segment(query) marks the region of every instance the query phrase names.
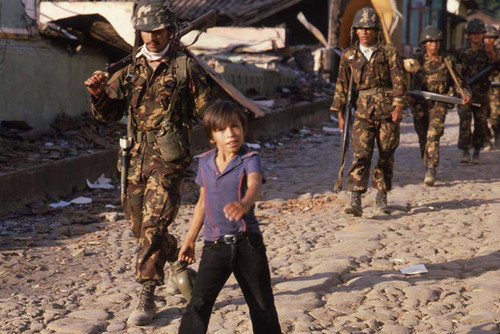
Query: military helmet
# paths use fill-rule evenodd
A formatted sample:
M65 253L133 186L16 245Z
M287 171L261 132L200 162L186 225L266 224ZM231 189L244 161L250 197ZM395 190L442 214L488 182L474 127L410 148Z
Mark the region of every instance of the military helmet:
M435 41L437 40L442 41L443 39L443 34L441 30L434 26L430 25L428 25L421 33L419 43L424 43L428 41Z
M366 28L371 28L375 29L380 30L381 26L380 25L380 21L378 15L372 7L366 7L359 10L355 15L351 29Z
M466 33L470 34L473 33L484 33L485 31L485 25L483 21L479 19L475 18L467 23L466 28Z
M151 31L158 30L169 27L177 28L177 22L175 14L172 9L169 0L140 0L136 7L133 19L133 25L135 30L142 31Z
M488 37L498 38L499 37L499 33L497 29L492 25L488 25L487 27L486 25L485 33L483 37L489 38Z

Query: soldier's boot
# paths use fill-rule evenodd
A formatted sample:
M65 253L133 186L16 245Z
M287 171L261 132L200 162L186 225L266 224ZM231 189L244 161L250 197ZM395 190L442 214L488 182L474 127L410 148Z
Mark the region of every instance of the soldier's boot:
M424 180L424 184L427 186L433 186L435 182L436 167L428 167L426 172Z
M376 209L378 212L387 214L390 212L388 207L387 200L387 192L384 190L379 190L376 195L376 199L375 203Z
M475 148L473 152L472 158L472 162L476 164L479 164L480 163L480 159L479 154L480 156L480 150L479 148Z
M354 215L356 217L361 217L362 215L361 193L360 191L352 191L351 195L351 199L350 203L344 210L345 213Z
M156 313L157 309L155 304L154 299L155 286L151 284L145 284L140 294L139 298L139 302L135 309L129 317L127 321L128 325L139 326L143 326L147 325L151 323Z
M494 144L495 148L498 148L496 149L500 148L500 134L495 134Z
M493 146L492 141L491 143L488 139L484 144L484 151L489 151L493 150Z
M462 157L460 161L460 162L465 163L469 163L470 161L470 153L468 149L464 149L463 152Z

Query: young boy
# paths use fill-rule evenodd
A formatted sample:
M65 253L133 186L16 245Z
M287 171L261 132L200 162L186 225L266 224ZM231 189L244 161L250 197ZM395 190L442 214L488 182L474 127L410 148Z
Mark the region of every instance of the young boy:
M271 286L269 268L262 236L254 212L254 205L259 196L263 179L263 172L259 156L243 146L246 129L246 118L238 106L232 102L219 100L210 105L205 112L203 123L207 135L216 148L198 156L199 164L196 182L201 187L199 199L195 207L193 219L185 240L179 252L179 260L189 263L195 263L195 241L203 225L205 242L191 300L182 318L179 333L184 334L206 333L213 306L218 295L229 277L233 272L241 288L249 308L254 333L265 334L281 333Z

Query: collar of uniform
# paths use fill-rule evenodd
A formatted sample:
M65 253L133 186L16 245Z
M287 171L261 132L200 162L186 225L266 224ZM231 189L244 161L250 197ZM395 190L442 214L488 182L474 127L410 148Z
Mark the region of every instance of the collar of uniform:
M428 55L426 51L423 56L424 61L427 61L431 59L429 55ZM439 51L438 54L436 58L436 60L441 60L442 56L443 57L441 53Z

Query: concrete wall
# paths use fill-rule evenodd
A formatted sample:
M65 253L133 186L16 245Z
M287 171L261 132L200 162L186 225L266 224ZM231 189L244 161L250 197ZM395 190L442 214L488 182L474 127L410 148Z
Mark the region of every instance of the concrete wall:
M0 39L0 120L22 120L34 127L41 128L47 127L59 113L64 112L73 116L79 115L86 111L90 110L90 104L86 89L82 82L97 69L103 69L107 59L104 55L90 52L79 53L72 55L66 50L52 45L46 40L32 40Z
M108 177L117 177L117 171L116 164L118 156L118 148L107 150L93 154L62 160L31 168L6 174L0 176L0 215L11 211L15 211L36 200L45 200L48 193L54 197L68 195L76 189L83 189L86 185L86 178L94 182L103 172ZM249 131L247 138L251 141L264 138L268 138L294 129L298 129L305 125L309 126L318 125L329 119L329 107L331 103L330 98L310 103L303 102L287 109L269 114L261 118L253 120L249 123ZM192 152L199 152L210 146L202 128L198 127L192 131Z

